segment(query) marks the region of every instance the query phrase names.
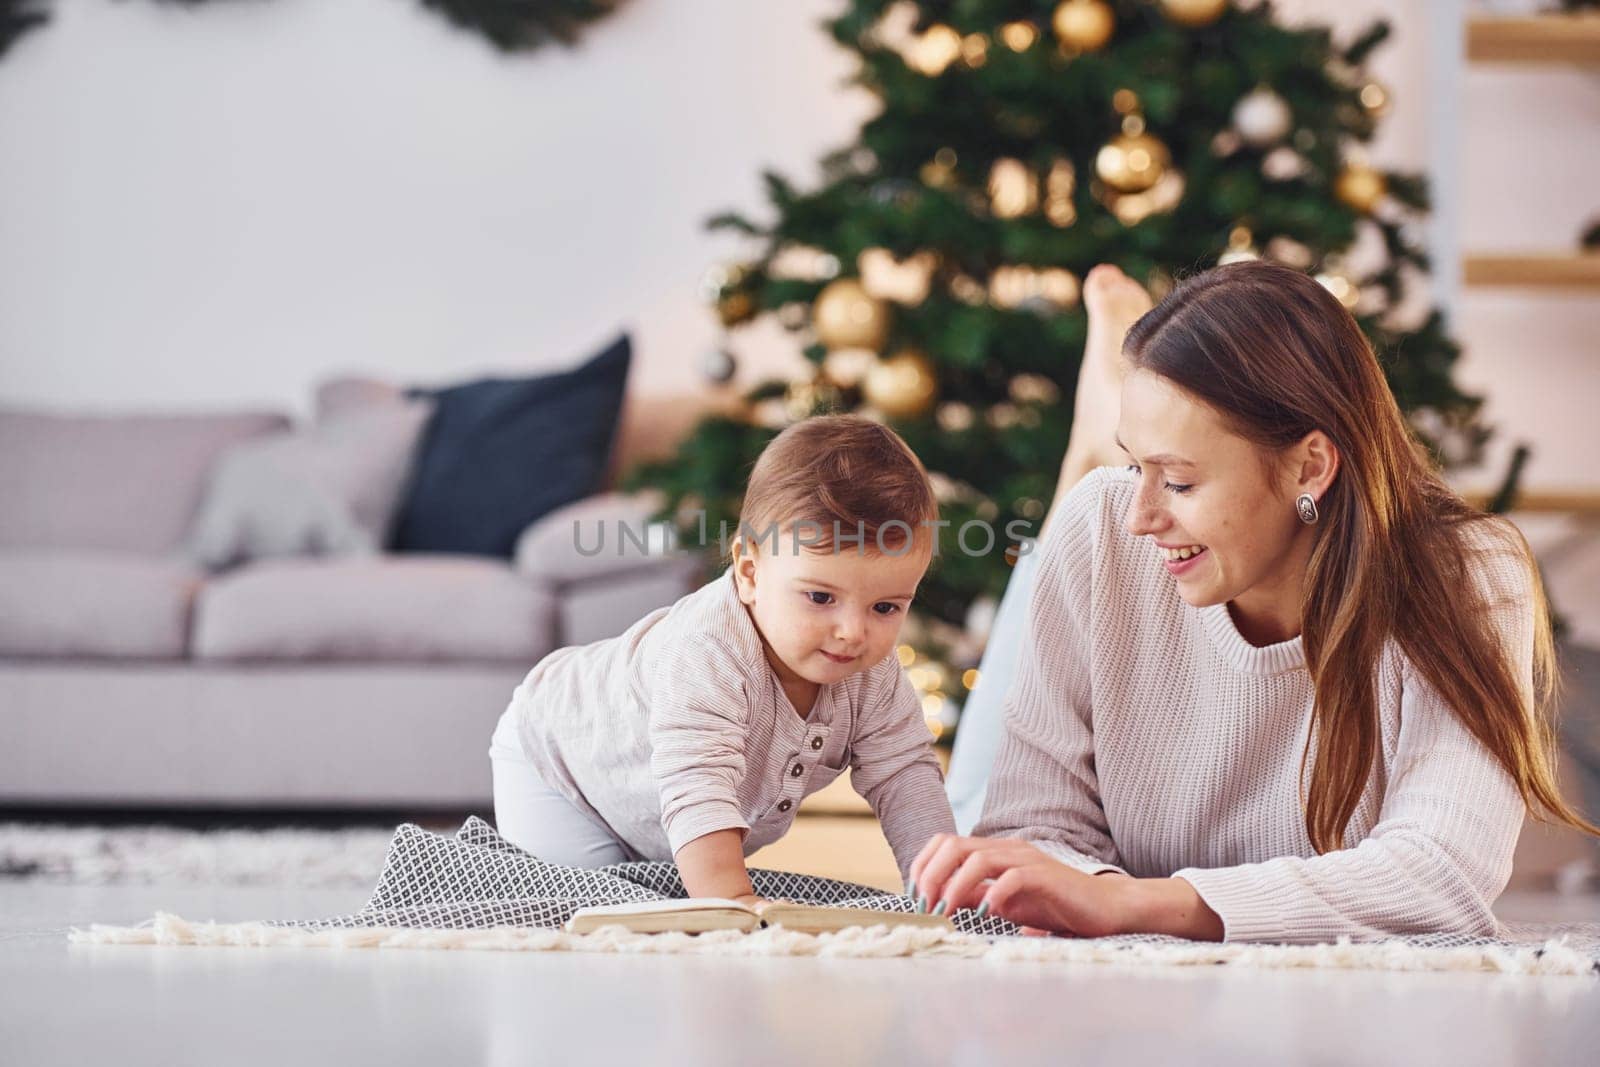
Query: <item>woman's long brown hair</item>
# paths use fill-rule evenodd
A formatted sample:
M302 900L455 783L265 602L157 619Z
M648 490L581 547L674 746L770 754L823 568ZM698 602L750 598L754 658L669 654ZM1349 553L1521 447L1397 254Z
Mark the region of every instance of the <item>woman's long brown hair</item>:
M1532 812L1600 836L1600 830L1563 800L1556 780L1552 712L1557 680L1552 634L1543 588L1526 541L1513 525L1470 506L1445 483L1428 454L1408 429L1370 344L1351 314L1315 280L1297 271L1259 260L1218 267L1185 280L1131 328L1123 349L1133 367L1158 373L1220 413L1233 429L1275 457L1316 429L1325 432L1339 452L1340 469L1323 498L1304 589L1301 637L1315 692L1312 731L1301 763L1313 758L1306 800L1306 831L1319 854L1343 847L1344 834L1372 774L1381 741L1376 682L1380 652L1391 637L1415 669L1504 768ZM1528 574L1534 623L1532 692L1520 682L1526 651L1509 648L1493 628L1488 604L1467 600L1484 587L1477 569L1484 551L1509 554Z

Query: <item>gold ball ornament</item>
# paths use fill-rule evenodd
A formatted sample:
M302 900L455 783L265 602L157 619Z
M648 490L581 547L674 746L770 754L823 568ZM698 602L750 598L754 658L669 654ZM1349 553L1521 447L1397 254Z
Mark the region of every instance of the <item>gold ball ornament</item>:
M829 348L864 348L876 350L882 347L889 328L889 310L885 302L870 295L860 281L854 278L842 278L832 282L821 291L813 306L813 323L819 340Z
M1348 164L1335 180L1333 191L1336 198L1357 211L1370 214L1387 193L1386 180L1380 172L1365 164Z
M1080 52L1094 51L1102 47L1111 39L1115 24L1115 17L1110 6L1102 0L1065 0L1055 9L1052 19L1052 28L1062 45Z
M1228 0L1161 0L1160 5L1167 18L1181 25L1192 27L1200 27L1216 21L1224 13L1228 6Z
M1096 174L1109 186L1121 193L1138 193L1150 189L1160 180L1170 163L1170 153L1162 141L1141 130L1135 133L1124 132L1118 135L1100 149L1095 160Z
M933 365L924 354L914 349L905 349L886 359L878 361L868 372L862 384L863 397L875 408L891 418L914 418L928 413L939 391Z
M741 291L731 291L718 297L716 303L718 318L725 327L737 326L755 317L757 309L754 299L749 293Z

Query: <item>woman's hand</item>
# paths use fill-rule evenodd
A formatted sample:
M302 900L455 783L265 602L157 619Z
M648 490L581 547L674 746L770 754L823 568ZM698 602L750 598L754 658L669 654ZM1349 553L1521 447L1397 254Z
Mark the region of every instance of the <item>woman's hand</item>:
M1219 917L1206 906L1192 886L1180 879L1136 879L1116 871L1092 876L1058 861L1026 842L1013 839L963 837L936 834L913 863L910 871L917 895L942 913L988 904L988 913L1010 920L1031 933L1049 932L1069 936L1098 937L1137 932L1161 933L1201 940L1221 940L1225 931Z
M1037 931L1093 938L1123 932L1128 918L1128 891L1134 880L1124 875L1096 877L1066 866L1025 841L999 838L979 838L940 834L931 839L911 866L911 875L918 897L927 901L929 909L947 913L988 903L988 912Z

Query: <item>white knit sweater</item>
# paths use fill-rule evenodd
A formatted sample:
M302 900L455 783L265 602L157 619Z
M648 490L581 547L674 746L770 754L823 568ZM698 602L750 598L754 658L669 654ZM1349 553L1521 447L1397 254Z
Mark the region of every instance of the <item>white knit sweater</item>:
M822 689L804 717L793 706L766 657L760 633L738 597L731 568L694 593L647 615L618 637L555 651L535 666L515 692L511 705L524 751L543 780L613 832L637 859L670 860L685 843L716 830L741 829L746 856L784 835L793 823L800 801L850 768L852 785L871 804L903 874L929 838L956 828L918 697L895 655Z
M995 765L977 835L1023 837L1067 864L1089 871L1119 869L1139 877L1183 877L1222 919L1227 940L1311 942L1415 932L1494 933L1498 928L1489 908L1505 885L1525 808L1512 781L1391 643L1375 672L1382 732L1376 768L1346 833L1344 849L1317 857L1305 829L1299 775L1314 697L1300 638L1260 648L1242 639L1225 604L1196 609L1182 601L1151 539L1131 536L1122 525L1137 476L1104 467L1090 474L1061 501L1047 533L1016 681L1006 701L1006 737ZM1475 551L1491 616L1531 689L1533 614L1528 571L1513 553Z

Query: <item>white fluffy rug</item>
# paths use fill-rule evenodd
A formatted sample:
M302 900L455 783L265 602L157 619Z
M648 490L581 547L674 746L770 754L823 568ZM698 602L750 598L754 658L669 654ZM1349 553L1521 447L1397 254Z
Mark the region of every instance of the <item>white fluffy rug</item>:
M1492 972L1504 974L1594 976L1598 968L1594 957L1559 940L1542 945L1486 945L1424 948L1394 942L1325 944L1308 946L1235 944L1115 944L1104 941L1030 937L993 939L924 928L854 928L830 934L811 935L771 928L749 933L722 931L692 936L675 933L643 935L612 927L585 936L538 929L423 930L373 927L309 930L255 923L192 922L172 914L162 913L136 927L96 925L69 933L73 944L361 949L437 949L754 957L806 956L836 958L944 957L979 960L989 963L1103 963L1168 966L1205 966L1223 964L1250 968Z
M24 823L0 823L0 877L35 879L82 884L165 884L369 889L383 865L393 827L338 829L195 830L168 826L70 826Z

